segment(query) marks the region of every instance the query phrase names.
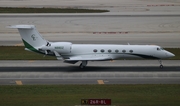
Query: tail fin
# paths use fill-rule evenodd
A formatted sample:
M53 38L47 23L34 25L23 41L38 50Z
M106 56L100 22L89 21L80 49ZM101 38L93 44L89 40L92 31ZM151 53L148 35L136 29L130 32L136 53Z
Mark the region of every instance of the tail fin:
M47 43L47 41L43 38L42 38L41 34L37 31L35 26L33 25L16 25L8 27L11 28L17 28L21 36L22 40L24 44L27 49L35 52L39 52L38 49L40 47L43 45L46 45Z

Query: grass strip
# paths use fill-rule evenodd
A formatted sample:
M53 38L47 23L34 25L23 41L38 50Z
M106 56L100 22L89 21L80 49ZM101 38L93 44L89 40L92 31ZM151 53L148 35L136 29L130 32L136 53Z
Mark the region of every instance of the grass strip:
M33 52L28 51L24 50L24 46L0 46L0 51L1 49L0 56L0 60L56 60L56 57L52 56L47 56Z
M0 56L0 60L56 60L56 57L50 56L45 56L44 58L44 55L32 52L31 52L24 50L24 46L0 46L0 51L1 49ZM180 60L180 48L164 48L167 50L175 54L176 56L168 59L173 60Z
M86 9L70 8L24 8L8 7L0 7L0 13L95 13L110 12L107 10L100 10L90 9Z
M111 99L112 103L112 105L123 106L180 106L180 85L162 85L159 84L155 85L25 85L17 86L19 85L0 86L0 104L3 106L69 106L80 105L81 103L81 99Z

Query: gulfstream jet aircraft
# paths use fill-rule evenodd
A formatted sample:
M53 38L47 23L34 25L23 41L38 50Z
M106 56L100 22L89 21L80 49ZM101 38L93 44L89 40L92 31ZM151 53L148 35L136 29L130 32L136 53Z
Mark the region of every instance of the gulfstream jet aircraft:
M25 50L33 51L39 53L47 55L56 56L57 60L62 60L67 63L75 64L76 62L81 61L80 68L84 68L87 65L88 61L103 61L110 60L136 58L154 59L158 59L160 64L160 68L164 68L162 64L161 59L175 56L175 55L165 50L159 46L153 45L123 45L103 44L73 44L70 42L50 42L44 39L41 35L36 29L37 28L33 25L16 25L12 26L9 26L9 28L17 28L22 38L22 40L25 46Z

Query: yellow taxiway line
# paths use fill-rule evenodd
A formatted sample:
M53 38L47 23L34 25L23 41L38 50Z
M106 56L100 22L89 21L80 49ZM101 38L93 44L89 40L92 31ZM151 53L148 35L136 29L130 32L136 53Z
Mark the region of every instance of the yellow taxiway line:
M104 84L104 81L102 80L97 80L98 84Z
M23 85L22 82L23 81L15 81L17 85Z

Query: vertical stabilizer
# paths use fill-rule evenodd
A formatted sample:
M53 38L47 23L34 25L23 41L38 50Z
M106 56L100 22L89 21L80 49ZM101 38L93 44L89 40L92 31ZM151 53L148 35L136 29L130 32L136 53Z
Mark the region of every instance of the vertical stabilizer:
M21 36L23 42L26 48L32 51L38 52L37 48L41 47L42 45L46 45L47 43L47 42L36 29L37 28L33 25L16 25L8 27L11 28L17 28Z

